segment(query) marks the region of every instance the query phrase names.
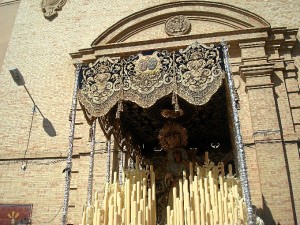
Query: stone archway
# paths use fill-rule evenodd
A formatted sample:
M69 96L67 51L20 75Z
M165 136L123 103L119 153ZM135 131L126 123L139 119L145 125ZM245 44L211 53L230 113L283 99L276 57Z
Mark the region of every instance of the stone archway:
M221 42L222 38L230 44L231 64L242 106L240 112L243 137L246 148L251 194L254 205L266 211L266 201L271 213L262 213L268 224L273 224L275 220L283 224L292 224L299 208L295 209L293 196L289 195L293 185L287 173L285 156L283 152L282 144L285 140L297 142L297 138L293 129L293 121L282 121L277 119L286 113L292 113L295 107L300 105L294 101L292 86L288 86L283 90L286 100L276 100L274 93L278 88L274 86L273 79L274 73L285 82L290 83L296 82L294 64L291 58L291 50L296 41L297 29L271 28L270 24L259 16L245 10L225 4L199 1L185 1L165 4L150 8L134 14L120 21L96 38L90 47L71 54L74 61L80 60L85 63L93 62L103 56L116 57L125 56L142 51L167 48L171 49L184 47L195 41L206 44ZM269 179L267 174L276 172L281 182L289 185L279 199L272 198L272 193L281 192L283 187L278 182L276 187ZM184 31L174 34L166 29L166 23L177 18L182 23L180 30ZM280 171L270 166L269 158L275 154L278 160L278 167L285 168ZM293 208L295 212L285 213L284 208ZM275 152L271 153L267 150L272 148ZM289 100L294 107L290 108ZM284 55L283 59L280 55Z

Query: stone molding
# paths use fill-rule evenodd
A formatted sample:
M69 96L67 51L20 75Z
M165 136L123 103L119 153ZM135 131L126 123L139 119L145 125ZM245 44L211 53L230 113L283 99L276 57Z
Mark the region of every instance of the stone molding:
M74 65L79 59L85 62L92 62L104 55L106 56L115 57L134 54L151 49L181 48L185 47L194 42L198 42L206 45L220 43L224 39L230 45L230 49L239 49L238 44L242 42L251 41L260 41L268 39L268 32L270 28L252 28L254 29L249 29L233 31L222 31L210 34L187 35L144 41L119 43L105 44L97 46L93 46L90 48L82 49L74 53L69 53L73 60Z
M180 2L176 2L164 4L149 8L131 15L116 23L95 39L91 46L97 46L105 44L123 42L130 37L136 35L140 32L160 24L165 24L166 20L173 16L177 16L178 14L183 15L191 21L212 21L221 24L225 24L235 30L254 28L270 27L270 24L262 18L255 14L237 7L221 3L217 3L201 1L182 1Z
M11 4L18 3L21 1L19 0L0 0L0 7L3 6Z

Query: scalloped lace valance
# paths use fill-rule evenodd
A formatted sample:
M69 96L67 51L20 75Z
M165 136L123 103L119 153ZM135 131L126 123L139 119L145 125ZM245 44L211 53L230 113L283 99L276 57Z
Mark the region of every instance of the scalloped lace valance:
M153 105L157 100L173 92L193 105L202 105L208 102L212 95L218 90L222 83L225 73L223 68L222 50L221 46L206 46L198 43L194 43L184 49L172 52L166 50L158 51L150 51L128 57L124 59L103 57L99 59L93 64L82 66L79 77L80 82L78 96L80 102L91 116L98 117L105 115L119 100L124 100L134 102L143 108L147 108Z

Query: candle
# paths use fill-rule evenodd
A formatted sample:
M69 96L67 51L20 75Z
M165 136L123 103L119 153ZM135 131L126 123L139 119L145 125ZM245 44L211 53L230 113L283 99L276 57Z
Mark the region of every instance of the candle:
M150 207L146 206L146 218L145 219L146 223L144 224L148 225L151 225L150 222L149 209L149 208Z
M200 192L200 203L205 203L205 196L203 186L203 181L202 183L203 179L201 177L199 181L200 187L199 186Z
M222 207L223 209L222 204L222 200L221 193L222 192L218 191L218 206L219 210L218 208L219 212L219 224L222 225L223 225L223 212Z
M183 188L184 202L184 210L186 210L189 206L189 194L188 185L188 181L186 180L184 180Z
M191 211L191 225L195 225L195 222L194 211Z
M232 167L232 165L230 164L228 165L229 175L232 176L233 176Z
M244 218L243 205L243 200L242 198L239 202L240 217L240 218L242 221L243 222L244 222Z
M210 203L210 195L208 192L206 195L206 203L205 201L206 205L206 213L210 212L211 207L209 206L211 206Z
M205 224L205 214L204 203L201 203L201 211L200 209L201 213L201 224L205 225L203 224Z
M238 211L236 207L234 209L234 224L237 224L238 222Z
M113 225L113 221L114 217L113 219L114 215L114 207L115 206L111 205L109 207L109 223L107 224L112 225Z
M217 225L215 224L214 223L214 217L213 210L210 210L210 224L213 225Z
M170 217L171 225L175 225L176 224L175 221L174 216L174 212L175 211L171 210L171 216Z
M153 225L152 224L152 202L151 195L152 197L151 188L149 188L148 191L148 201L149 215L149 224ZM154 210L156 210L155 208Z
M198 193L195 193L195 206L196 220L196 224L198 224L196 225L201 224L200 209L199 197Z
M227 203L228 205L227 201L227 197L224 197L224 204L223 202L224 206L224 224L227 225L228 223L228 210Z
M187 213L186 214L186 218L187 216L186 221L187 225L191 225L191 210L189 206L186 211Z
M213 208L214 222L216 224L217 224L219 220L218 217L218 208L216 204Z
M189 177L190 183L192 183L193 175L193 164L191 161L189 164L189 170L190 176Z
M177 202L179 202L180 214L180 225L184 225L184 213L183 204L183 200L181 199Z
M153 182L153 176L152 178L153 174L153 165L150 165L150 184L152 188Z
M212 172L210 170L209 173L209 190L210 188L209 192L210 191L211 202L212 208L215 204L214 193L214 184L212 176Z
M227 200L228 192L228 186L227 182L224 182L224 198L225 196Z
M116 203L117 207L116 210L120 216L122 210L120 193L119 191L117 194L117 205Z
M117 182L117 172L114 172L114 178L113 183L116 184Z
M220 186L221 197L224 197L224 180L223 176L219 176L219 180Z
M229 219L230 225L234 225L233 222L233 213L228 213L228 217Z
M167 206L167 225L168 225L172 224L170 222L170 215L171 217L170 212L170 206Z
M137 220L138 212L137 214L138 210L137 209L137 205L136 201L133 201L132 210L132 214L131 223L133 223L133 225L137 225Z
M114 221L113 225L119 225L118 220L118 214L115 210L114 215L114 219L113 217Z
M202 178L201 169L198 165L197 168L197 175L200 179L201 176Z
M144 218L145 220L144 212L145 214L144 205L144 199L140 199L140 204L141 218L141 224L144 225L145 223Z
M181 225L181 220L180 216L181 218L180 212L181 214L180 204L180 200L177 196L176 201L176 211L177 209L176 216L177 217L176 220L178 225Z
M141 198L140 193L141 186L140 188L140 183L138 180L137 183L136 187L137 193L137 197L136 200L138 205L140 202L140 196Z
M122 214L121 223L125 225L126 223L126 208L122 208ZM99 223L99 225L100 225L100 224Z
M207 150L205 153L205 163L209 164L207 163L209 163L209 158Z
M183 200L183 188L182 181L183 180L179 179L179 199L182 200Z
M99 209L97 209L96 223L95 225L100 225L100 220L101 210Z
M131 203L130 194L131 181L129 178L126 183L127 184L126 193L126 223L124 224L129 225L130 223L131 207L130 208Z
M138 221L137 225L141 225L142 223L142 213L139 209L138 214L138 220L136 221Z

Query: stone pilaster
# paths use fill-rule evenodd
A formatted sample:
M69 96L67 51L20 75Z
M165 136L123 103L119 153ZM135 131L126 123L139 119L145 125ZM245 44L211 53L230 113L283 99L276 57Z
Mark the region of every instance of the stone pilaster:
M265 50L266 44L263 41L259 42L240 44L242 55L242 64L240 67L240 75L245 80L250 110L253 132L254 145L252 149L246 149L248 158L251 156L256 159L258 170L251 171L251 168L248 169L249 179L253 204L260 203L254 201L262 197L262 207L258 210L258 214L262 217L266 224L274 225L279 222L282 225L290 225L294 224L294 216L292 210L292 203L290 194L289 183L286 167L286 160L282 143L281 126L280 128L278 109L275 99L274 84L271 78L274 73L274 63L269 63ZM258 188L262 192L260 197L259 194ZM282 186L288 187L282 191ZM259 204L255 205L260 208ZM256 184L260 182L259 186Z

